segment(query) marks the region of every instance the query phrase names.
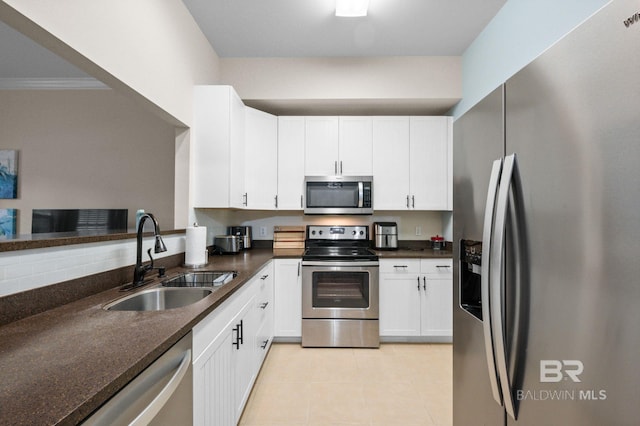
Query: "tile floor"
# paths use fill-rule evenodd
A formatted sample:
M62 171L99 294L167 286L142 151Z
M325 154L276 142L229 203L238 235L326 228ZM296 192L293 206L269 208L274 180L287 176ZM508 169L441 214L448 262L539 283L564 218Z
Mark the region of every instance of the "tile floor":
M314 426L342 425L347 426L365 425L370 426L443 426L452 424L452 344L382 344L380 349L301 348L299 344L282 344L273 344L256 382L240 422L240 426L273 426L277 425Z

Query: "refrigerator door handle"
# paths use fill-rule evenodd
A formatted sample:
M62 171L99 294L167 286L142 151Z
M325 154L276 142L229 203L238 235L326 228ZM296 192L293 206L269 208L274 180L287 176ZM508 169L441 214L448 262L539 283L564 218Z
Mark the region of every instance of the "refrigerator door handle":
M495 272L490 277L491 286L490 290L491 316L491 321L496 350L495 355L505 410L512 418L516 419L515 407L507 363L505 331L504 285L504 259L506 236L506 224L509 205L509 199L516 161L515 154L505 157L498 196L494 232L495 239L491 249L490 269Z
M492 393L495 400L498 404L502 406L502 397L499 386L497 369L494 354L494 343L492 334L491 317L491 306L489 286L490 286L490 259L491 245L493 234L494 214L496 198L498 190L499 180L502 169L502 159L498 159L493 162L492 170L490 177L485 209L482 246L481 273L481 292L483 327L484 341L487 365Z

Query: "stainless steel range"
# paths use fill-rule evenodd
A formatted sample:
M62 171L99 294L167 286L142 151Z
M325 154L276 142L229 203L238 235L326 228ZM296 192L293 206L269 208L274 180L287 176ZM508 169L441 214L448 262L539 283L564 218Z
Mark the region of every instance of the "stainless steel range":
M302 347L379 347L379 265L378 256L370 249L369 226L315 226L309 225L307 229L306 249L302 258Z

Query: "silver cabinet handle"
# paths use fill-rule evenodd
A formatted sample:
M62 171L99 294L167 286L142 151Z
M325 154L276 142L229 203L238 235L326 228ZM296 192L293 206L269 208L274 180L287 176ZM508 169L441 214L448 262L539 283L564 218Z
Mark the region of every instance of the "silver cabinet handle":
M303 208L303 195L301 195L300 200L300 207Z
M491 314L492 333L494 337L496 362L505 410L511 417L516 418L514 401L510 386L511 381L507 364L504 320L505 316L505 309L502 295L505 284L503 274L505 249L507 216L510 195L515 167L515 154L505 158L497 201L494 232L495 240L491 250L490 266L492 271L496 271L490 277L491 288L490 292Z
M269 302L265 302L261 304L260 307L260 308L264 310L268 306Z
M298 278L300 275L301 262L299 260L298 264L297 273Z
M417 288L419 292L420 290L420 277L417 277Z
M410 197L411 196L407 195L406 200L406 207L409 208L410 206L409 201Z
M392 267L397 268L408 268L408 265L395 265Z
M490 254L492 245L494 213L496 198L500 176L502 169L502 158L494 161L490 177L488 190L485 207L483 234L481 268L481 291L483 328L485 351L490 382L493 397L498 404L502 406L502 397L498 383L497 371L494 354L494 347L491 322L491 301L489 296L490 292L490 278L492 270L490 267Z
M338 167L337 163L339 162L335 161L334 162L334 174L337 175L338 173Z
M266 280L264 279L268 278L269 275L267 274L260 277L261 280Z
M275 195L274 200L275 198L275 208L278 208L278 195Z
M176 371L169 381L160 392L153 400L129 425L140 426L149 424L153 419L161 410L180 384L183 378L189 369L191 362L191 350L187 350L184 354L182 359Z
M242 204L245 206L248 206L248 193L244 193L243 195L243 199L244 199Z
M415 208L415 196L413 195L411 196L412 202L412 208Z
M423 277L423 289L425 292L426 294L426 277Z
M267 345L268 347L269 340L265 340L262 342L261 349L266 349Z
M436 265L436 268L449 268L452 266L450 265Z
M340 175L342 175L343 171L343 163L344 162L340 161Z

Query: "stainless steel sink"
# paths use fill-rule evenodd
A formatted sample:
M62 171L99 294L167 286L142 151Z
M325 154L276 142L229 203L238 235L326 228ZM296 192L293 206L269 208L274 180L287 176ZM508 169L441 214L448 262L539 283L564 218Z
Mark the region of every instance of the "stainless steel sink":
M203 287L207 288L218 287L227 283L237 276L237 271L197 271L182 274L164 281L163 281L162 286L167 287Z
M195 303L211 294L214 290L203 288L178 288L157 287L137 292L123 298L115 300L104 306L104 309L115 311L158 311L172 309L186 306Z

